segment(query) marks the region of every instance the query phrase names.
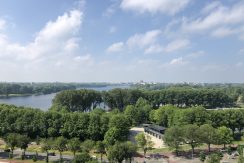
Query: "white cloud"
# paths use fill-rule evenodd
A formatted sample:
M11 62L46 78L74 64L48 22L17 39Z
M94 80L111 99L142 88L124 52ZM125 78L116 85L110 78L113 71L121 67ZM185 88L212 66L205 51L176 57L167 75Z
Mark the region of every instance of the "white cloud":
M201 17L194 20L186 19L184 19L182 26L183 31L190 32L200 32L206 30L207 30L223 25L236 25L244 22L244 3L243 1L241 2L236 4L230 7L228 6L224 6L222 5L216 6L215 10L213 10L208 14L204 17Z
M29 43L25 46L15 43L9 42L6 35L2 35L0 39L1 44L0 45L0 50L1 56L6 56L17 59L22 60L37 60L41 58L49 58L62 55L66 55L70 52L74 53L74 50L78 48L78 45L76 35L79 29L82 22L82 12L75 10L70 11L70 12L58 17L56 21L49 21L46 25L41 31L36 34L34 41Z
M161 13L171 15L173 15L179 12L185 8L190 2L192 0L122 0L120 7L124 10L129 10L137 12L141 14L141 13L145 13L148 12L152 14Z
M157 44L153 45L152 44L149 48L145 49L145 54L148 54L159 53L163 52L163 47Z
M169 43L164 49L164 51L168 52L172 52L177 51L181 49L183 49L189 46L190 45L190 41L186 39L177 39L179 40L175 40Z
M71 71L77 70L82 65L83 70L92 63L92 59L85 55L83 59L80 53L79 37L78 33L80 29L82 22L83 13L79 10L73 10L64 14L53 21L49 21L40 31L36 33L34 40L22 46L20 43L11 42L6 34L0 34L0 63L9 65L1 69L6 75L1 77L0 80L6 80L23 81L32 80L36 81L51 80L49 81L65 80L62 75L64 74L70 77ZM18 71L18 76L22 76L18 80L16 76L16 71ZM6 73L7 72L12 72L10 73Z
M90 54L85 54L87 55L79 56L74 57L74 59L77 63L78 62L83 65L93 65L94 64L94 60Z
M205 14L206 14L213 11L222 5L220 1L214 1L208 4L202 9L202 13Z
M151 45L156 42L158 37L161 33L161 31L159 30L152 30L145 33L141 34L136 34L128 39L126 43L127 44L129 48L138 47L142 48L146 46Z
M111 46L107 48L107 52L111 53L118 52L122 51L124 47L124 43L122 42L117 42L119 43L115 43L111 45Z
M203 51L196 51L198 52L194 52L186 56L186 57L194 59L194 58L198 58L204 56L205 54L205 52Z
M224 27L220 27L222 28L219 28L215 30L212 32L212 36L219 38L222 38L233 34L237 33L237 30L232 29Z
M182 65L187 63L188 62L184 61L182 57L180 57L178 58L172 59L170 63L170 65Z

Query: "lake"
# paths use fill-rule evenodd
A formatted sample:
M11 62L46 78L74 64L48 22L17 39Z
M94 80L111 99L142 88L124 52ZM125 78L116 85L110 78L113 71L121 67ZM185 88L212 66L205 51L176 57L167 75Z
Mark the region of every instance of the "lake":
M51 107L53 98L55 97L56 93L51 93L53 94L39 95L24 96L16 97L10 97L0 98L0 103L8 104L12 104L18 106L22 106L36 108L40 108L40 109L45 111L49 109ZM82 89L91 89L99 91L105 91L110 90L116 88L129 88L129 85L108 85L110 86L100 87L95 87L79 88Z

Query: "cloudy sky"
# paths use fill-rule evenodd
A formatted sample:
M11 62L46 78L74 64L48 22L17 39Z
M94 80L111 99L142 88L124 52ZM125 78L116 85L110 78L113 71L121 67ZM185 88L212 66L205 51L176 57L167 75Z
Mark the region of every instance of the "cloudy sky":
M0 81L13 81L18 82L27 81L93 82L130 82L142 80L146 81L169 82L244 82L244 0L155 0L53 0L43 0L39 1L29 0L1 0L0 6Z

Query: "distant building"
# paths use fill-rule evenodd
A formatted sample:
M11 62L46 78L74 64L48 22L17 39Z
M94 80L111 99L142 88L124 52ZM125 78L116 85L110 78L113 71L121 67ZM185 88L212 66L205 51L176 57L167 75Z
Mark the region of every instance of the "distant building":
M152 124L145 124L143 125L144 129L144 133L145 132L157 138L162 139L163 136L166 129L167 128L158 125Z

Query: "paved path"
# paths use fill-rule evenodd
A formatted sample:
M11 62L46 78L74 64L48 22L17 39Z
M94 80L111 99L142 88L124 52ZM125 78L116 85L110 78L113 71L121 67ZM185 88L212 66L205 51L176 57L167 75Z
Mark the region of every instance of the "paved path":
M134 127L130 129L130 133L129 140L135 143L136 143L135 138L135 136L139 133L143 132L145 133L143 134L150 136L152 141L153 141L154 145L153 148L164 148L166 147L162 139L160 139L146 133L144 131L144 128L142 127Z

